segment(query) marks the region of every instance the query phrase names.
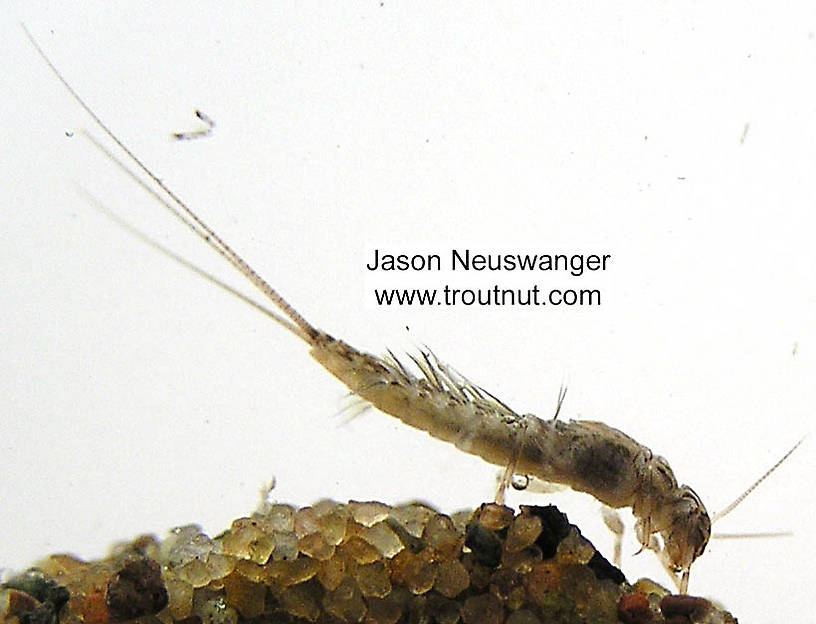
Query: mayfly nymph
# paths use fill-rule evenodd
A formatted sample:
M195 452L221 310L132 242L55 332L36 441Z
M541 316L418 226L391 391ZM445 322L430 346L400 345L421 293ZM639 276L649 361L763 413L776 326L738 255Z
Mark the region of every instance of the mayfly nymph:
M652 536L661 535L663 561L672 572L680 574L679 592L687 592L691 564L703 553L710 538L713 521L699 497L688 485L679 485L667 461L622 432L598 421L547 419L517 412L482 388L470 382L427 351L411 358L420 371L417 375L392 354L381 357L362 352L313 326L186 205L111 131L73 89L27 32L32 43L56 76L100 128L108 135L154 186L138 177L137 181L247 279L280 311L263 310L309 346L311 356L362 400L401 421L505 469L510 477L515 474L566 485L577 491L588 493L611 508L630 507L637 520L636 535L643 548L658 549ZM714 516L714 520L726 514L794 450L790 450L779 462L724 511ZM96 145L135 178L137 177L87 134Z

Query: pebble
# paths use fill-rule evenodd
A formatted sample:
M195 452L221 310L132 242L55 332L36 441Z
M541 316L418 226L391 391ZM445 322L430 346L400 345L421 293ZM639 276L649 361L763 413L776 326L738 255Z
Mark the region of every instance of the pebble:
M515 512L512 508L502 505L490 503L482 505L474 515L480 524L490 531L499 531L509 526L515 516Z
M392 588L388 570L383 561L377 561L372 563L358 566L354 573L354 577L363 596L367 597L371 596L382 598L386 596L391 592Z
M535 543L542 531L542 525L541 518L526 511L522 511L522 513L515 517L509 526L507 534L505 546L506 550L512 553L517 553L527 548Z
M202 624L238 624L238 614L235 609L226 605L224 597L218 597L205 601L202 605L196 609L195 613L200 619Z
M128 560L110 579L106 587L105 598L110 622L119 622L157 613L163 609L168 603L168 594L163 581L159 564L155 560L144 558Z
M353 502L345 505L325 499L301 510L287 505L265 503L262 511L234 521L229 529L212 540L196 524L176 528L161 542L147 535L117 546L106 559L89 563L67 555L55 555L41 562L41 570L25 572L0 586L0 624L111 624L133 620L141 624L237 624L241 622L358 622L384 624L435 622L439 624L535 624L566 622L645 624L661 622L731 624L736 620L703 599L670 595L656 584L643 581L629 587L620 571L604 559L556 507L522 507L520 513L501 505L485 504L472 513L458 512L450 517L417 503L392 507L376 502Z
M289 505L277 504L272 504L267 508L263 514L259 514L259 519L263 524L265 529L277 532L294 532L294 524L295 508Z
M353 578L346 578L336 589L326 592L322 600L322 604L326 612L336 617L345 622L361 622L366 613L367 609L361 592Z
M251 581L239 573L232 573L224 580L225 598L226 604L236 609L242 617L247 619L259 616L264 612L265 607L266 585Z
M434 584L434 589L447 598L454 598L464 591L470 585L470 577L468 572L464 565L458 560L454 559L441 562L438 567Z
M335 553L335 545L328 543L321 533L312 533L302 537L298 540L297 547L299 552L319 561L324 561L330 559Z
M385 520L389 515L391 508L383 503L370 501L368 502L350 501L347 506L354 521L364 526L369 527L377 523Z

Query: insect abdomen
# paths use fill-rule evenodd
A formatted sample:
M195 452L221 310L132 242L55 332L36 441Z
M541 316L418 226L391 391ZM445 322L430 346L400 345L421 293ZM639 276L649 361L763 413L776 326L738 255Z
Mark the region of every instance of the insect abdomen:
M491 402L472 398L461 398L448 391L433 387L427 380L415 378L372 355L361 352L342 342L322 334L313 345L311 353L316 360L357 395L382 411L399 419L406 424L425 431L434 437L453 444L461 450L479 456L487 462L501 466L506 465L510 458L509 451L512 447L514 433L507 421L513 416L510 411L505 412Z

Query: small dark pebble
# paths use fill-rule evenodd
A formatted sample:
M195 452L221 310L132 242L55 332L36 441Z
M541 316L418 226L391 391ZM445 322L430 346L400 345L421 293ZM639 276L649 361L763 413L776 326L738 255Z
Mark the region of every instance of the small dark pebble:
M45 579L39 570L31 569L1 585L0 587L13 589L26 593L40 603L31 609L17 613L20 624L57 624L59 620L58 614L60 609L69 601L70 594L66 588L51 580Z
M460 608L458 602L433 592L429 592L425 606L426 610L434 616L436 622L457 622L460 616Z
M69 600L70 595L67 589L61 586L52 580L45 579L41 571L36 569L31 569L12 579L0 586L16 589L24 592L32 596L38 601L42 603L50 603L57 611Z
M688 622L693 622L701 619L708 613L712 606L710 602L702 598L685 595L667 595L661 600L660 607L661 612L666 619L679 622L683 622L683 618Z
M482 526L477 520L469 524L466 530L465 545L471 549L474 559L479 563L490 568L494 568L498 566L501 560L502 550L502 542L500 538L491 531Z
M587 565L593 572L598 580L610 579L617 584L625 583L626 579L622 571L611 563L602 555L596 550Z
M159 564L152 559L141 558L128 561L117 574L112 577L108 584L106 594L106 601L110 614L111 621L123 621L157 613L168 604L168 595L161 577L161 570Z
M30 611L18 614L18 619L21 624L55 624L59 622L58 611L54 609L53 605L49 603L43 603Z
M626 624L647 624L652 622L653 616L647 597L640 593L624 594L620 599L617 606L617 616L620 621Z
M569 534L570 524L566 515L558 510L554 505L548 505L546 506L524 506L524 509L540 518L542 522L542 531L535 543L541 548L544 559L549 559L555 556L558 544Z
M6 601L7 599L6 612L7 615L16 615L30 611L38 607L40 603L32 596L22 591L11 588L6 588Z

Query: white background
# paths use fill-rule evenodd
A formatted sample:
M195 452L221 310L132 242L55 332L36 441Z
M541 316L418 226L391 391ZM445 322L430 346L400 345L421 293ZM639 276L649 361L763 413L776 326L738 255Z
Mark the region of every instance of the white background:
M322 497L402 501L420 497L449 512L491 499L495 469L372 411L343 426L344 388L311 360L304 345L256 312L143 245L94 209L77 187L188 258L240 285L242 281L77 134L83 127L100 134L37 56L18 24L23 20L72 84L117 133L314 324L376 354L428 344L445 360L519 410L549 417L561 382L570 386L564 417L604 420L668 458L680 481L691 484L713 511L726 505L812 427L816 365L816 253L814 249L816 12L768 3L629 3L625 8L583 3L503 3L495 8L411 6L388 1L331 9L324 3L249 3L227 15L220 3L86 3L83 15L49 3L5 3L0 13L3 149L0 266L0 566L17 570L52 551L99 557L113 541L196 521L214 533L255 506L261 484L276 476L278 500L304 505ZM815 447L811 436L792 459L715 529L729 532L794 531L794 538L714 541L692 570L691 592L717 598L745 621L785 622L810 609L807 576L812 569ZM543 274L479 274L466 276L471 285L513 284L602 289L600 308L377 308L372 302L372 285L435 287L463 277L436 274L380 276L379 283L363 268L373 249L445 252L453 247L516 252L611 253L609 271L580 278ZM567 492L553 498L607 554L612 542L600 523L596 500ZM218 123L211 138L174 143L169 132L197 128L193 109L201 108ZM644 573L667 582L650 553L634 557L631 542L623 566L632 581ZM544 503L547 497L527 493L513 496L513 503Z

